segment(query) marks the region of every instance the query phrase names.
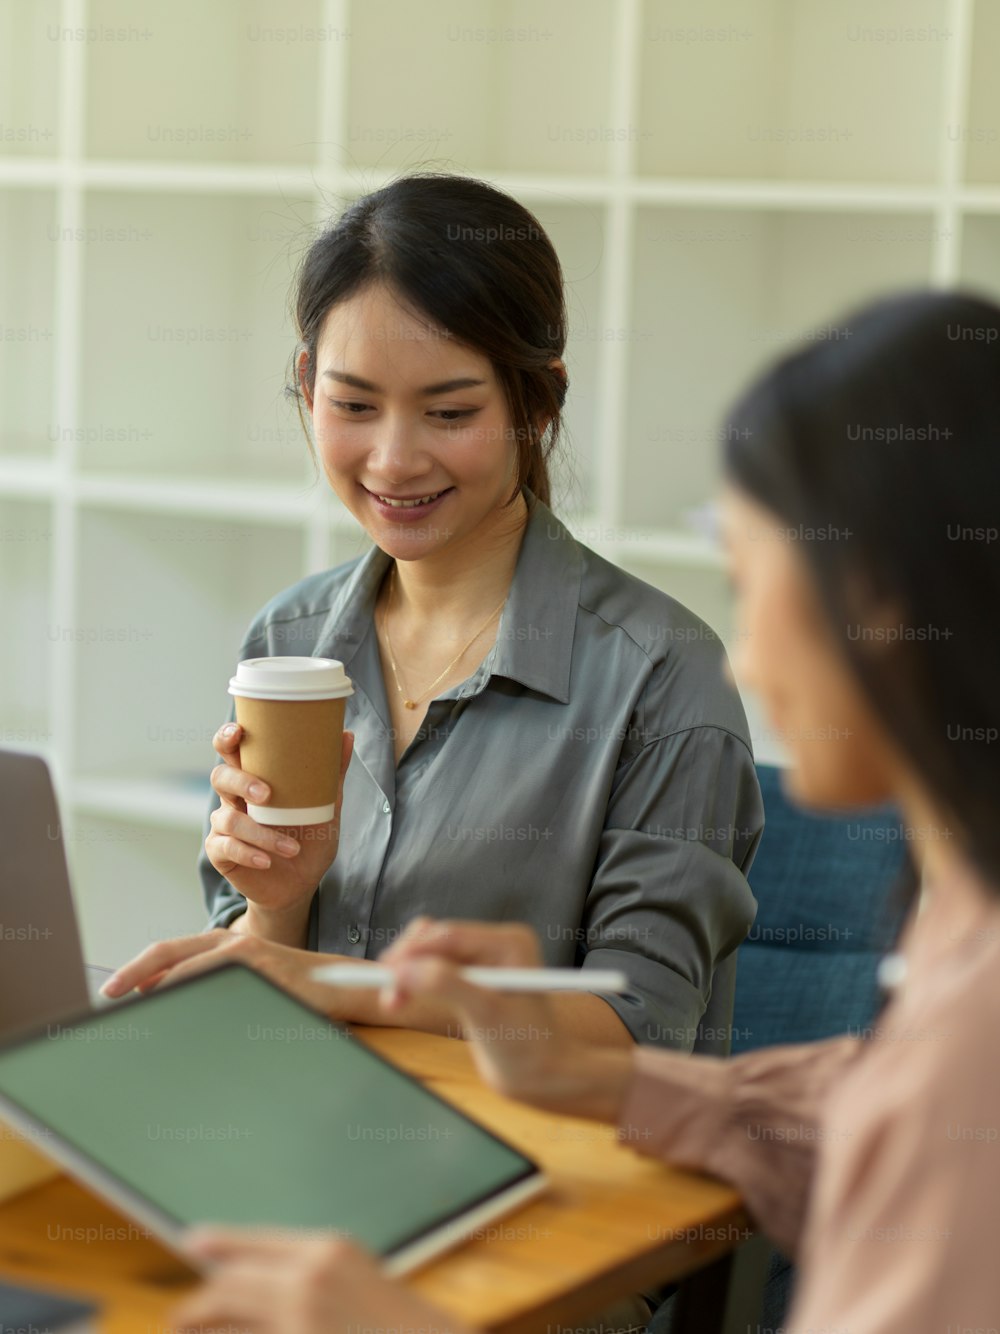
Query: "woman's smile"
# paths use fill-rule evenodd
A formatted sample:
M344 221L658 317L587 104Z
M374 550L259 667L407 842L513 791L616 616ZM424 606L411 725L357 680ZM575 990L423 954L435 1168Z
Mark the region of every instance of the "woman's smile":
M435 490L427 490L421 493L416 492L400 493L376 491L359 483L373 510L383 518L396 522L410 522L423 518L437 508L456 488L450 486Z

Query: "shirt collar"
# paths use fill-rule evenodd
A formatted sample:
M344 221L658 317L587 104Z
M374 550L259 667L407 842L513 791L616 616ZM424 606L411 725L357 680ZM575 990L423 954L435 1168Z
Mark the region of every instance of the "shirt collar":
M584 562L577 541L550 509L525 487L529 513L509 594L498 630L496 651L492 664L492 674L506 677L564 703L568 703L574 637Z
M496 646L483 665L491 675L506 677L563 703L568 703L573 644L584 561L577 541L550 509L527 488L523 489L529 510L512 582L497 633ZM378 590L392 558L375 545L360 559L331 608L316 647L317 655L337 658L347 667L370 628Z

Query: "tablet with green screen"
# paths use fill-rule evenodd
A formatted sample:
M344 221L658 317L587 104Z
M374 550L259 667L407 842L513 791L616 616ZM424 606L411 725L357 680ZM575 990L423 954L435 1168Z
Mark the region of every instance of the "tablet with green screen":
M0 1045L0 1115L30 1136L73 1173L177 1249L183 1229L195 1223L338 1230L385 1257L392 1273L408 1270L541 1190L545 1179L532 1161L358 1041L348 1029L331 1022L242 964L230 964L169 988L16 1038Z

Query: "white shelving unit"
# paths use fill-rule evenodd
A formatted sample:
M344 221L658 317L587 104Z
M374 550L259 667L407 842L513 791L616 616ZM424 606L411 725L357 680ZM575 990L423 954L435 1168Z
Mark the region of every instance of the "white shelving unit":
M775 353L813 335L847 307L898 285L966 283L1000 293L1000 6L981 0L471 0L131 0L0 0L0 228L5 258L0 285L0 595L8 635L0 652L0 742L46 752L57 774L88 952L113 963L154 936L200 928L202 911L194 874L213 732L227 705L225 686L246 623L266 598L302 575L358 554L364 539L314 476L296 416L281 393L294 340L287 308L292 271L316 227L348 200L406 168L426 166L481 174L524 200L551 233L565 266L571 311L569 451L559 468L560 511L588 544L681 598L728 636L729 606L718 555L688 518L716 489L721 414L734 392ZM762 756L778 749L762 726L756 729Z

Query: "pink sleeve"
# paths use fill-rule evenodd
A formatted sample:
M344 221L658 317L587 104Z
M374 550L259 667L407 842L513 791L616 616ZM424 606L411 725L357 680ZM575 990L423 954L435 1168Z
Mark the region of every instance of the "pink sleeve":
M701 1057L640 1047L634 1055L634 1072L620 1120L624 1139L645 1154L662 1158L673 1165L706 1171L738 1187L760 1228L790 1257L796 1253L812 1181L816 1151L820 1137L819 1114L828 1087L855 1058L861 1044L855 1038L839 1038L827 1042L771 1048L729 1059Z
M799 1288L787 1327L789 1334L824 1328L879 1334L942 1334L997 1329L1000 1324L1000 1269L997 1252L997 1214L1000 1197L1000 1065L995 1057L1000 1004L995 1000L977 1015L969 1006L952 1012L953 1021L897 1032L829 1105L828 1125L843 1132L828 1145L816 1184Z

